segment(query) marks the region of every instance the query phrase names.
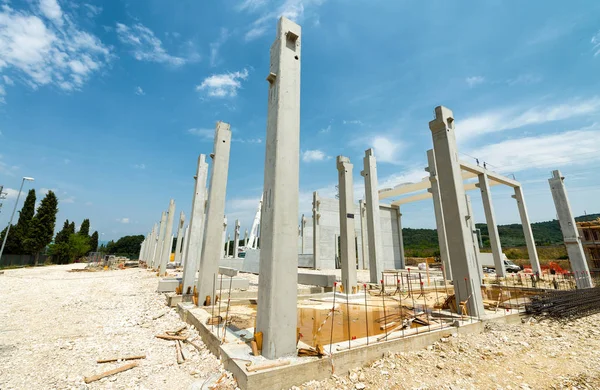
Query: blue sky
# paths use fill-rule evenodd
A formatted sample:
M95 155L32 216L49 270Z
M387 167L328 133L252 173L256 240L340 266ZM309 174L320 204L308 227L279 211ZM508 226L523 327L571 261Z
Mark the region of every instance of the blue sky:
M89 219L105 240L128 234L146 234L171 199L189 216L197 154L211 152L214 125L219 119L232 124L233 138L227 197L227 212L231 227L236 217L242 219L242 231L250 226L262 188L269 52L279 15L286 15L302 25L301 188L299 213L310 214L312 191L319 190L323 196L334 196L337 177L335 155L347 155L354 164L356 198L362 197L362 159L365 148L374 147L378 161L380 188L417 180L425 175L426 150L432 147L428 125L434 107L441 104L453 109L462 158L473 163L473 155L501 173L512 174L522 182L532 221L553 219L555 213L547 181L552 169L560 169L565 176L574 214L600 212L597 202L600 186L600 1L511 1L417 2L370 0L314 0L128 1L0 0L0 181L10 193L0 216L0 226L5 226L22 176L34 176L37 192L53 188L61 200L58 221ZM430 200L403 206L404 227L435 227ZM495 187L493 193L499 223L519 222L518 212L509 190ZM478 193L471 192L476 220L484 221Z

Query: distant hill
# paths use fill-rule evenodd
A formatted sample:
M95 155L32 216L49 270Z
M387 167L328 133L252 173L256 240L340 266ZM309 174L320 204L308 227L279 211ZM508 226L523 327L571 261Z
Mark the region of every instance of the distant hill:
M439 250L438 244L437 231L434 229L419 229L403 228L404 245L406 249L420 249ZM563 240L558 220L552 220L551 221L532 223L532 229L536 245L540 246L561 244ZM518 247L526 245L521 224L498 225L502 247ZM481 229L484 248L490 246L487 225L483 224L476 224L477 228ZM594 220L600 218L600 214L590 214L574 218L578 222Z

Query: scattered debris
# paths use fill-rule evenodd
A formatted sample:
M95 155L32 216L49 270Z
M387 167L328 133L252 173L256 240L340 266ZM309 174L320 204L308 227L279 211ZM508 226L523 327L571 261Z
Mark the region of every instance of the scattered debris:
M136 355L134 356L130 356L115 358L105 359L101 360L97 360L97 363L106 363L120 361L136 360L141 359L145 359L147 355Z
M112 370L107 371L103 373L84 378L85 383L89 384L90 383L115 374L134 368L138 366L138 362L134 362L117 368Z

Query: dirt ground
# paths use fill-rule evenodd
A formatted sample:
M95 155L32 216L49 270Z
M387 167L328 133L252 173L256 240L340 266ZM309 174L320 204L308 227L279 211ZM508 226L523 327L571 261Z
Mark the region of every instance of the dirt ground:
M201 350L185 344L190 358L182 364L177 364L175 342L157 339L153 336L184 325L173 309L166 308L163 296L155 292L158 278L144 269L135 269L95 272L66 272L82 265L65 265L12 270L7 270L0 277L0 289L3 299L0 308L0 389L199 389L221 378L220 389L235 389L235 383L214 356L210 354L199 339L194 340ZM308 389L600 389L600 314L566 323L533 320L517 325L490 324L484 333L473 336L446 337L420 351L391 354L349 372L338 372L327 380L308 382L296 388ZM96 359L145 354L138 367L89 384L84 383L84 376L89 376L121 366L124 362L97 364ZM196 332L192 329L187 333L196 337Z

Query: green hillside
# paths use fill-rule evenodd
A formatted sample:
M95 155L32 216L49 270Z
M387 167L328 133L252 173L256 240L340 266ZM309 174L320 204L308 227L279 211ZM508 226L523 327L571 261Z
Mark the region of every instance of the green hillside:
M434 229L418 229L404 228L403 233L405 249L412 250L412 252L426 252L425 255L432 255L432 253L439 250L438 244L437 231ZM533 235L538 246L545 246L561 244L563 240L558 220L552 220L550 221L534 223L532 225ZM502 248L525 246L525 241L521 224L498 225ZM490 247L487 225L483 224L478 224L475 226L481 230L484 248ZM600 214L590 214L585 216L575 217L577 222L593 220L600 218Z

